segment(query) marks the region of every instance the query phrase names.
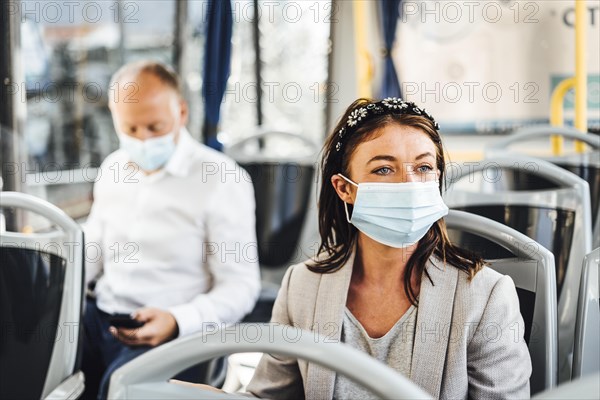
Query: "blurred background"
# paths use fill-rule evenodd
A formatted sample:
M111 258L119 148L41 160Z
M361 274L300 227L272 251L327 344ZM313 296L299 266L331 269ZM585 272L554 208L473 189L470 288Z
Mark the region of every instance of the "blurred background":
M450 154L457 160L478 158L488 136L505 134L526 125L550 121L550 95L559 82L574 72L574 1L521 1L507 0L474 2L396 1L393 14L374 1L269 1L235 0L231 2L232 35L230 64L208 60L216 68L229 68L230 74L222 101L217 138L225 148L264 129L282 130L303 136L319 146L345 107L358 96L380 97L389 93L391 61L400 91L395 93L426 107L439 120ZM27 190L59 205L75 218L88 214L95 169L118 144L106 102L110 77L123 63L142 58L156 59L173 66L181 75L191 110L189 128L192 135L202 141L205 107L202 91L208 23L212 16L208 0L96 1L62 2L8 1L3 8L2 45L18 49L2 59L3 69L17 79L3 86L2 131L4 189ZM588 128L597 130L600 116L600 8L598 0L587 1ZM573 123L573 93L567 95L564 107L566 125ZM283 145L276 150L292 153Z
M93 188L101 163L119 144L107 104L112 73L127 62L149 58L169 65L180 75L190 112L188 129L194 138L233 157L249 174L255 187L257 236L263 293L247 322L267 321L286 266L314 255L318 249L317 199L321 147L345 109L358 97L378 98L401 97L427 109L439 123L447 157L448 172L455 172L455 188L444 192L446 203L452 208L486 216L528 236L555 258L524 282L519 274L513 275L521 300L521 311L528 310L530 332L549 337L530 347L534 363L533 393L571 379L581 373L572 354L576 321L584 321L578 284L599 282L597 277L582 279L582 265L593 259L591 251L600 244L600 0L94 0L65 1L3 0L0 4L0 169L0 190L26 193L53 203L78 223L85 221L93 201ZM27 238L48 232L47 221L29 214L21 215L0 203L0 232L15 231ZM248 383L258 358L229 358L237 375L232 391ZM473 241L471 245L491 260L505 260L506 246ZM533 330L543 307L551 311L538 332ZM588 335L598 350L598 319ZM598 373L598 353L576 350L590 356ZM451 240L466 247L470 235ZM590 310L598 311L597 287ZM561 354L556 356L556 342L560 342ZM513 255L522 262L520 250ZM539 301L529 301L537 292Z

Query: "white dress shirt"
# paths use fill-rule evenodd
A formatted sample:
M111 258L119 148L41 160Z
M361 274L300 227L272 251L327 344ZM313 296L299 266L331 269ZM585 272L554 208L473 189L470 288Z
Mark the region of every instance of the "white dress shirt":
M129 313L140 307L154 307L170 311L177 321L180 336L200 331L205 323L234 323L252 310L260 292L260 284L255 226L255 203L252 184L248 175L230 158L195 141L184 127L180 133L175 151L163 169L147 176L129 161L126 153L119 149L107 157L100 168L100 175L94 187L94 203L85 227L86 253L86 283L99 276L95 290L98 308L108 313Z

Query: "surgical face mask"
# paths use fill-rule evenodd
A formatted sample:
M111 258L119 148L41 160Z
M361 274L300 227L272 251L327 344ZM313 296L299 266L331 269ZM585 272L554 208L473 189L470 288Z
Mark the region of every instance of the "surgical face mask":
M175 133L173 132L164 135L143 140L140 140L123 133L118 133L120 144L120 148L124 150L128 155L131 161L138 165L142 170L151 171L158 169L164 166L172 155L175 150Z
M339 176L358 188L351 219L349 216L347 203L344 202L347 220L363 233L369 237L385 245L396 248L405 248L418 242L427 232L436 221L448 214L448 208L444 203L439 191L439 181L395 183L363 183L357 184L339 173Z

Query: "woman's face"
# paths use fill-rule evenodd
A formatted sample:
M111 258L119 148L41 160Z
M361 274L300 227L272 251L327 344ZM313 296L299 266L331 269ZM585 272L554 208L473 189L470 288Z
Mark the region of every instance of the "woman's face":
M436 146L427 134L417 128L395 124L389 124L382 129L379 135L368 141L359 144L352 155L349 165L351 179L358 183L363 182L422 182L436 180L439 175L436 166Z
M426 133L417 128L395 124L387 124L373 139L360 143L354 151L349 162L349 178L357 183L370 182L384 182L389 183L434 181L439 178L440 172L437 168L436 159L436 146ZM342 199L350 204L354 203L356 187L349 184L337 175L334 175L331 181Z

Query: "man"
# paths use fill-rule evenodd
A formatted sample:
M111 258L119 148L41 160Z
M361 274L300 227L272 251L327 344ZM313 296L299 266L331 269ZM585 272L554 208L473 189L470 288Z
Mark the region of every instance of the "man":
M97 279L94 299L88 299L84 318L86 339L84 345L83 370L86 376L86 398L106 398L110 376L120 366L153 347L178 337L201 331L205 324L236 323L253 308L260 290L255 230L255 207L252 185L233 160L195 141L185 129L189 110L181 95L177 75L159 63L145 61L126 65L116 72L110 84L109 105L121 148L108 156L100 168L100 177L94 186L94 202L86 227L87 256L86 281ZM111 314L128 313L143 326L136 328L118 327ZM101 249L99 257L91 252L96 248Z

